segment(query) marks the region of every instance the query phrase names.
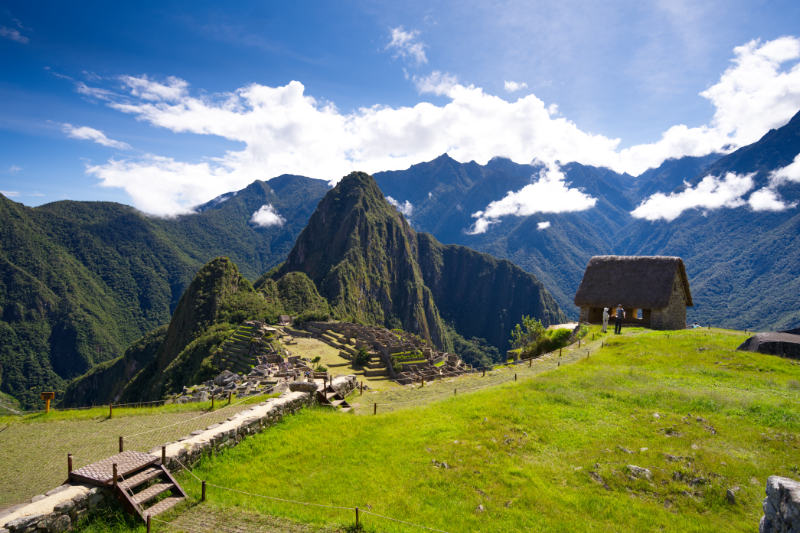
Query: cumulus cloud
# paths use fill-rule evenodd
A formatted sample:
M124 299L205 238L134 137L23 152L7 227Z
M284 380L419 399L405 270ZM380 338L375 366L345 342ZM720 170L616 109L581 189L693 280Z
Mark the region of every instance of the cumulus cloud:
M512 102L460 81L454 76L440 71L410 78L422 94L434 94L446 99L441 105L423 101L411 106L374 105L343 113L332 103L309 96L298 80L276 88L255 83L230 92L211 96L192 90L186 81L173 77L158 81L146 76L125 76L119 79L124 89L78 86L78 91L136 119L172 131L216 136L243 144L243 148L198 161L183 162L164 155L148 154L134 159L114 160L88 168L104 185L124 188L137 203L152 190L160 190L165 196L135 204L140 210L173 215L231 190L241 189L257 177L267 178L287 172L333 181L355 169L370 172L401 169L447 152L456 160L484 163L496 155L527 163L536 158L551 165L558 161L575 161L636 175L670 157L699 156L752 142L769 129L784 124L800 107L800 38L787 37L763 43L754 41L735 49L733 62L716 83L701 94L716 107L711 123L695 127L677 125L668 129L657 142L619 149L620 140L586 132L534 94L523 94ZM409 50L407 45L417 43L417 33L395 28L391 50ZM475 229L492 220L477 218Z
M683 212L690 209L716 209L724 207L733 208L745 205L744 195L754 187L753 173L744 175L729 172L722 178L709 175L704 177L696 186L691 187L686 184L686 188L679 192L669 194L657 193L652 195L636 208L631 214L636 218L641 218L652 221L663 219L670 222L675 219Z
M478 234L486 232L490 225L497 223L501 217L512 215L519 216L527 216L537 213L555 213L580 211L588 209L594 206L597 200L576 188L571 188L564 175L556 165L549 165L541 170L537 180L517 191L509 191L504 198L490 203L485 210L475 212L471 216L477 219L468 234Z
M551 226L551 222L549 221L545 221L537 223L537 229L539 230L543 230L548 228Z
M413 211L413 206L411 202L407 200L403 203L399 202L390 196L386 196L386 200L398 210L402 214L407 218L412 216Z
M427 64L427 57L425 51L425 44L418 39L419 35L419 31L415 30L407 31L401 26L390 29L390 41L385 48L388 50L393 50L395 55L413 61L416 65Z
M777 191L768 187L764 187L752 193L748 199L749 206L755 211L782 211L786 209L795 207L797 202L786 204L781 198Z
M800 182L800 154L797 154L794 159L793 162L786 166L775 170L770 173L769 179L771 186L776 187L786 182Z
M511 93L519 91L528 87L527 83L523 82L509 81L504 81L504 88L507 92Z
M17 29L11 28L4 26L0 26L0 37L6 38L17 42L22 44L26 44L29 42L29 38L21 34Z
M285 219L277 213L271 204L263 204L258 210L254 212L250 220L252 224L262 227L279 226L283 225L285 223Z
M71 138L83 140L89 140L101 145L119 149L126 150L132 148L126 143L108 138L103 132L94 128L84 126L80 127L76 127L68 123L62 125L63 131Z

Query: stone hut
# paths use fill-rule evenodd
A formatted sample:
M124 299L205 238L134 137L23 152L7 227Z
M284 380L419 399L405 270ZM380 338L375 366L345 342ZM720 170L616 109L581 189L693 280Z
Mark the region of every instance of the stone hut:
M627 315L624 323L657 329L684 329L686 325L686 307L693 305L688 279L683 261L679 257L657 256L594 256L589 262L573 302L580 308L580 322L601 323L603 307L609 307L612 318L616 306L621 303Z

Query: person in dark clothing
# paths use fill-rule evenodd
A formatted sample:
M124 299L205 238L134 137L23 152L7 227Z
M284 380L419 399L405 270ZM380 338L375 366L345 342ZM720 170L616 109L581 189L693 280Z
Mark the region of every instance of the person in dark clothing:
M616 309L615 320L615 334L620 334L622 327L622 322L626 315L624 310L621 304L618 304Z

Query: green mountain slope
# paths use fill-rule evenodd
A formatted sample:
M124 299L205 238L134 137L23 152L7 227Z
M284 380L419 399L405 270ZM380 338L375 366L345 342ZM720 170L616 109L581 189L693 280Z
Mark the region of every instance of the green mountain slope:
M415 233L400 213L386 201L372 177L363 173L351 173L323 198L278 274L296 271L305 272L329 301L335 315L341 318L402 328L417 333L442 348L452 350L452 343L444 322L451 323L460 336L486 338L493 345L505 350L509 332L524 314L536 316L548 324L563 321L565 317L549 293L536 278L506 261L500 261L460 246L443 246L431 236Z

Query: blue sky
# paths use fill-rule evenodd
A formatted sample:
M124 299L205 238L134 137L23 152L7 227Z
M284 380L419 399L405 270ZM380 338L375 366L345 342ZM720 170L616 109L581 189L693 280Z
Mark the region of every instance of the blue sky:
M0 18L0 191L27 206L60 199L121 201L158 215L178 214L218 194L288 171L334 181L350 170L373 171L403 168L446 151L457 159L484 162L497 154L522 162L578 160L636 174L668 157L703 153L753 142L771 127L779 126L800 108L800 3L793 1L755 2L571 2L562 0L535 2L113 2L3 2Z

